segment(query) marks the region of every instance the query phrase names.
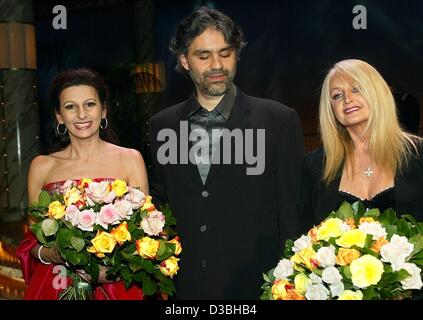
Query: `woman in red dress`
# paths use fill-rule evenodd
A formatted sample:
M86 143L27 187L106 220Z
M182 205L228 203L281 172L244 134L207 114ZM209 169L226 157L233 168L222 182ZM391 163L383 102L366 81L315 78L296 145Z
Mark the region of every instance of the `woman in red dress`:
M121 179L126 181L129 186L136 187L148 195L148 178L143 158L138 151L117 146L105 141L103 137L108 125L107 116L107 102L108 92L106 84L100 75L93 71L86 69L77 69L63 72L53 82L50 93L50 98L55 114L57 122L56 130L61 139L61 145L56 152L46 155L40 155L33 159L28 173L28 187L29 203L37 201L39 193L43 190L50 192L59 191L66 180L78 180L84 178L90 178L97 181L113 179ZM25 280L28 285L25 295L25 299L57 299L62 290L53 285L59 269L54 266L65 264L56 247L48 248L40 245L35 236L29 231L17 250ZM93 299L127 300L143 298L141 289L135 286L126 291L122 281L112 282L105 278L105 269L100 269L99 284L93 291Z

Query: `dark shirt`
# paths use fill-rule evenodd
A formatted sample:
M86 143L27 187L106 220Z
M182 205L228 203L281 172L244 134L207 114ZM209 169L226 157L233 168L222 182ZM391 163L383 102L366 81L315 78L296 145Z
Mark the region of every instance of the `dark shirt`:
M207 150L204 144L208 143L208 154L201 153L196 153L195 156L196 164L203 184L205 185L212 161L214 152L219 145L220 135L212 135L213 129L218 130L225 128L225 124L235 103L236 93L236 87L232 84L229 90L215 108L211 111L209 111L200 105L194 95L193 100L193 109L188 115L191 131L198 129L206 130L208 139L200 136L196 142L192 144L196 145L201 150Z
M396 187L392 186L378 193L370 199L363 199L351 193L339 189L339 194L343 199L343 200L348 202L353 203L357 201L361 201L366 209L369 210L374 208L378 208L382 214L386 209L395 208L395 188Z

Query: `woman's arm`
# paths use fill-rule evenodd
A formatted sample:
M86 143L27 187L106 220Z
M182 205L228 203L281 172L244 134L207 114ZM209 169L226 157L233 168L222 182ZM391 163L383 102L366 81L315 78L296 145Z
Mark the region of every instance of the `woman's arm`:
M28 178L28 196L29 204L33 203L38 201L38 197L42 189L47 172L51 169L51 162L49 158L45 156L36 156L32 161L29 169ZM41 248L41 244L37 244L31 251L31 255L35 258L42 261L55 264L64 263L64 261L61 257L56 247L49 248L45 247ZM31 225L35 222L29 217L29 224Z

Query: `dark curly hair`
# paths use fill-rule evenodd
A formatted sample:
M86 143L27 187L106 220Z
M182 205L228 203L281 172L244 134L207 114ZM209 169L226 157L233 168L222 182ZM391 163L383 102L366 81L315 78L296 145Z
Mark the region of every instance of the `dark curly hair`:
M175 70L186 75L187 72L180 63L179 58L182 55L186 55L189 47L193 40L208 28L212 28L222 32L225 40L232 48L236 49L237 56L239 57L242 49L246 44L241 28L234 23L230 18L218 10L203 6L198 9L188 16L183 19L176 28L176 32L170 41L169 46L170 51L174 53L176 57L177 63Z
M94 70L86 68L79 68L77 69L69 69L62 72L54 79L50 87L49 96L50 104L52 113L60 113L60 95L62 91L69 87L81 85L85 85L93 87L97 92L103 109L108 109L108 102L109 92L108 87L103 77ZM58 135L55 129L56 136L56 140L52 148L49 148L48 153L50 153L64 149L70 142L68 134L62 135ZM117 141L115 133L108 127L104 130L100 130L100 137L104 140L115 143Z

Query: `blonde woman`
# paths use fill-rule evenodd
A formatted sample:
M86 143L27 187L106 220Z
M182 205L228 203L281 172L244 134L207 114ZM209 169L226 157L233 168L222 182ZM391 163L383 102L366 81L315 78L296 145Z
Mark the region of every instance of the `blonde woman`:
M353 202L361 200L367 209L374 208L384 209L391 208L402 214L406 213L414 215L418 220L423 220L423 153L422 140L418 137L404 132L398 122L394 98L386 82L374 67L361 60L345 60L336 63L328 73L323 83L320 100L319 113L320 130L323 147L307 155L304 164L301 208L302 212L302 232L312 225L320 222L333 210L338 208L343 201Z

